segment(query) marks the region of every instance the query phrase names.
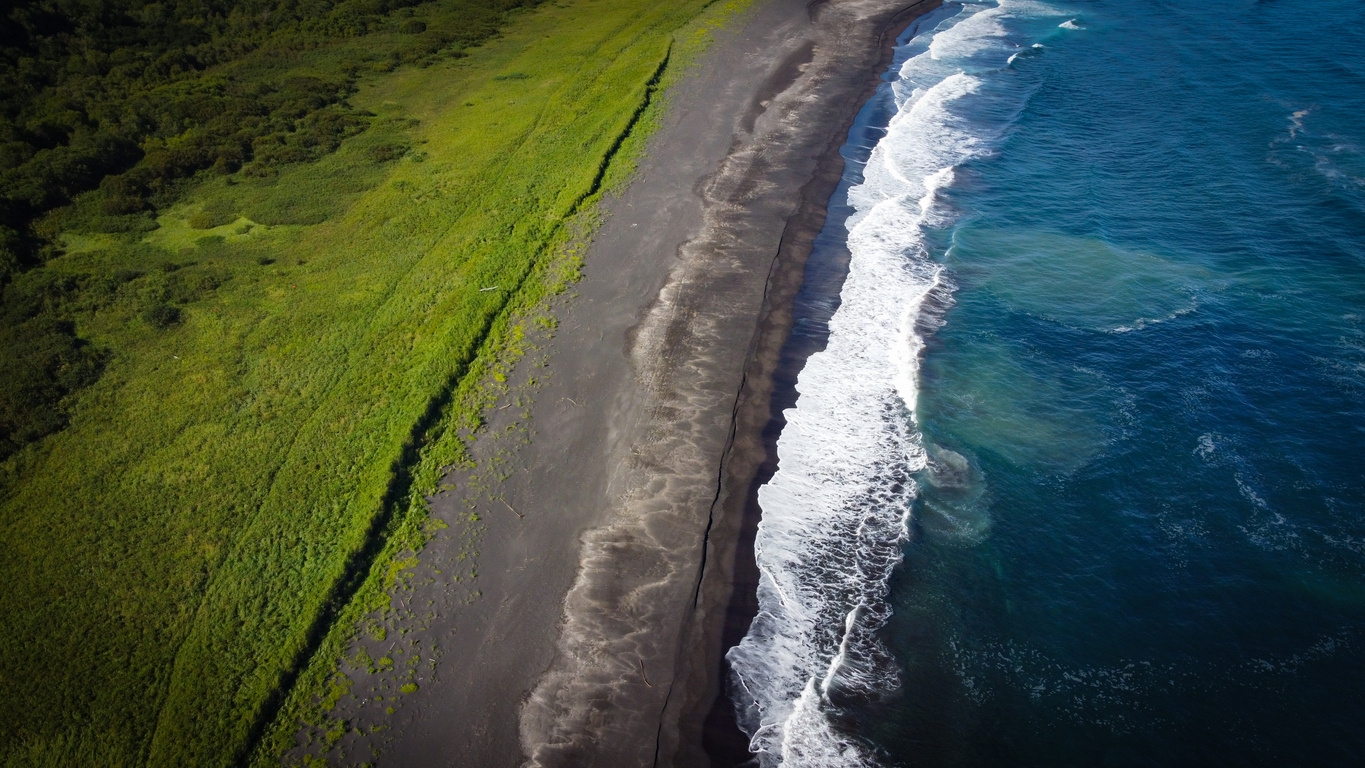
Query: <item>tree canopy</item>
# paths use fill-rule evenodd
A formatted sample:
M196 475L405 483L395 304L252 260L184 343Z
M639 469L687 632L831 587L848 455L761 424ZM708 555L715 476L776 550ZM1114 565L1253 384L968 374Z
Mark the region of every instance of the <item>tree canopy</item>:
M97 378L106 353L79 339L72 308L96 300L113 276L20 276L41 267L58 250L61 231L138 232L156 228L154 212L172 202L187 181L202 173L268 176L286 164L312 161L336 150L342 140L365 130L373 116L346 103L362 73L454 55L495 33L507 10L536 3L532 0L231 0L15 0L0 21L0 318L0 460L64 424L62 400ZM147 321L166 326L169 310L148 308Z

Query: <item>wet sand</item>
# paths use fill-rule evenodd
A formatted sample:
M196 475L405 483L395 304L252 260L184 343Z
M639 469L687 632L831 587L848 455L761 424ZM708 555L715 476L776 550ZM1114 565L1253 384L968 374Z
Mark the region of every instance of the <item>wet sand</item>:
M419 656L416 690L388 717L363 678L338 712L357 725L385 724L381 735L349 735L341 746L357 762L377 747L379 766L727 765L744 759L744 743L720 698L724 633L746 622L743 590L752 590L751 504L754 481L768 456L761 433L769 418L772 371L790 327L790 305L843 166L837 150L888 62L896 33L940 0L758 0L668 95L668 110L632 185L607 205L609 215L585 257L584 277L560 308L557 334L519 367L514 382L537 377L527 416L517 406L494 412L476 447L486 485L492 463L503 476L479 493L467 472L446 479L463 490L435 497L434 513L454 526L422 552L418 583L403 597L411 631L387 642Z

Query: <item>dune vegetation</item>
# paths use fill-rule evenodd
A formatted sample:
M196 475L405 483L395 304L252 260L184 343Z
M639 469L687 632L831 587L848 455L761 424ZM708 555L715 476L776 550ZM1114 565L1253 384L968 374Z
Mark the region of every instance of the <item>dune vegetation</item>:
M6 765L270 765L292 746L300 724L326 705L338 662L362 615L385 604L385 591L428 525L424 495L435 490L442 468L464 460L464 444L521 346L526 319L569 279L599 196L626 178L658 105L652 95L705 40L704 0L572 0L537 4L490 0L296 2L204 0L141 10L152 41L97 34L108 19L84 19L89 40L42 38L27 61L6 38L6 87L32 74L26 90L6 91L3 234L0 438L0 579L6 600L0 630L0 762ZM37 36L66 5L26 3ZM66 75L40 72L43 55L68 57Z

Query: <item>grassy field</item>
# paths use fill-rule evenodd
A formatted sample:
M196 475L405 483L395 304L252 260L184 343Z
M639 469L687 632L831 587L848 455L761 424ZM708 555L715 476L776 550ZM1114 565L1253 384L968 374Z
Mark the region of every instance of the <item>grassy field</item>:
M576 238L589 228L597 196L625 177L640 140L642 109L660 78L705 38L695 19L708 0L574 0L516 14L501 36L461 58L366 78L351 103L376 114L369 128L317 162L288 166L276 176L222 175L202 179L146 233L63 232L66 253L43 267L52 278L99 283L102 292L76 316L79 335L110 351L102 376L69 404L70 426L20 450L0 465L0 581L6 585L0 641L0 758L3 765L267 765L291 743L299 721L324 705L337 660L362 613L378 605L404 553L421 543L426 493L434 490L441 467L462 460L461 436L476 428L501 369L517 356L521 319L572 276Z

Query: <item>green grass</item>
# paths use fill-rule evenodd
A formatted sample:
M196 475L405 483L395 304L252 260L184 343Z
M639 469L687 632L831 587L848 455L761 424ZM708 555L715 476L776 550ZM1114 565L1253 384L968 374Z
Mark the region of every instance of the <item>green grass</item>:
M573 276L577 238L589 229L595 199L626 177L658 107L640 113L651 83L704 43L707 25L693 22L674 46L674 35L710 3L705 0L576 0L517 15L500 37L459 60L397 71L364 83L353 103L379 115L372 127L318 162L287 167L273 178L222 177L200 183L147 234L66 234L67 252L45 268L83 280L118 275L78 316L79 334L112 351L102 377L70 403L71 426L21 450L0 465L0 583L6 584L0 648L0 758L4 765L225 765L272 762L345 685L334 672L361 617L383 604L385 591L426 535L424 494L434 491L443 467L464 460L463 444L522 342L521 322ZM178 311L165 323L148 312L162 305Z

